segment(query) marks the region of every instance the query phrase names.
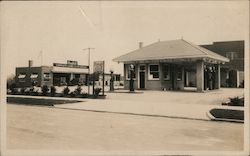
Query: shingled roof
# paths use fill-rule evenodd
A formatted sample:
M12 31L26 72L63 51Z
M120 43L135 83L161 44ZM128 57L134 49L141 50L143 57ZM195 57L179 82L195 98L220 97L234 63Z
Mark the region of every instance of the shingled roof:
M177 40L163 41L156 42L126 54L116 58L112 61L121 62L139 61L146 60L160 60L171 59L194 58L198 59L207 58L222 62L229 62L229 59L202 47L182 39Z

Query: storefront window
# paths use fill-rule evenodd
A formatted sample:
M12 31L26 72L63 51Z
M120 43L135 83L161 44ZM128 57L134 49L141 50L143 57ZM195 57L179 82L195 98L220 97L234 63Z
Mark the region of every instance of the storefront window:
M170 80L170 66L166 64L164 65L163 66L163 72L164 80Z
M149 80L159 80L159 65L149 65Z
M44 73L44 81L49 81L51 79L50 74L51 73Z
M22 73L18 75L18 78L19 82L25 82L26 74L24 73Z
M66 77L61 77L60 80L61 85L62 84L66 83Z
M38 73L32 73L30 77L31 79L35 79L38 78Z

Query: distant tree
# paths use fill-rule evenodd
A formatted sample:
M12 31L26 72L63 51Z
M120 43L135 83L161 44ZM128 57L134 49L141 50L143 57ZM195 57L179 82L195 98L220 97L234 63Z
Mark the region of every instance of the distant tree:
M7 79L7 89L9 89L12 84L15 84L15 76L16 75L12 74L8 76Z
M70 90L68 87L68 86L64 88L63 92L64 96L67 96L69 94Z

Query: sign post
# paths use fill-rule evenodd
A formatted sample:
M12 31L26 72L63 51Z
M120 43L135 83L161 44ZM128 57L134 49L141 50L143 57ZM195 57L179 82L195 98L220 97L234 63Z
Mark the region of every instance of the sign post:
M102 74L102 82L103 80L102 85L102 93L104 96L104 88L105 74L105 61L95 61L94 64L94 73L95 73L99 74L97 75Z
M90 78L89 80L90 76L90 50L92 50L96 48L92 48L88 47L90 48L86 48L82 50L88 50L88 82L87 80L88 88L88 96L90 92L90 88L89 84Z
M105 72L104 74L105 70L104 72L105 62L103 60L103 68L102 75L103 79L101 80L103 81L102 84L102 89L103 87L102 91L103 97L104 95L104 86L105 76Z
M93 87L92 92L94 97L95 91L95 74L97 73L93 72L92 79L93 79L92 83Z

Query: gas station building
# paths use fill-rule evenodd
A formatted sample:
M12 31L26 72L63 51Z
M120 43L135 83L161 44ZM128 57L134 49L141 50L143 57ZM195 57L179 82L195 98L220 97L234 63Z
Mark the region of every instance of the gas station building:
M119 63L124 63L124 85L125 89L129 89L129 82L131 77L133 78L134 82L135 89L163 90L183 90L189 86L189 79L195 79L196 84L193 84L193 88L194 86L198 92L202 92L205 90L219 89L221 85L220 84L220 66L226 62L229 62L229 59L216 53L202 47L194 44L183 39L178 39L180 40L159 41L149 45L143 47L141 42L138 49L114 59L113 60ZM133 65L135 69L130 69L131 65ZM132 76L130 70L134 70Z

